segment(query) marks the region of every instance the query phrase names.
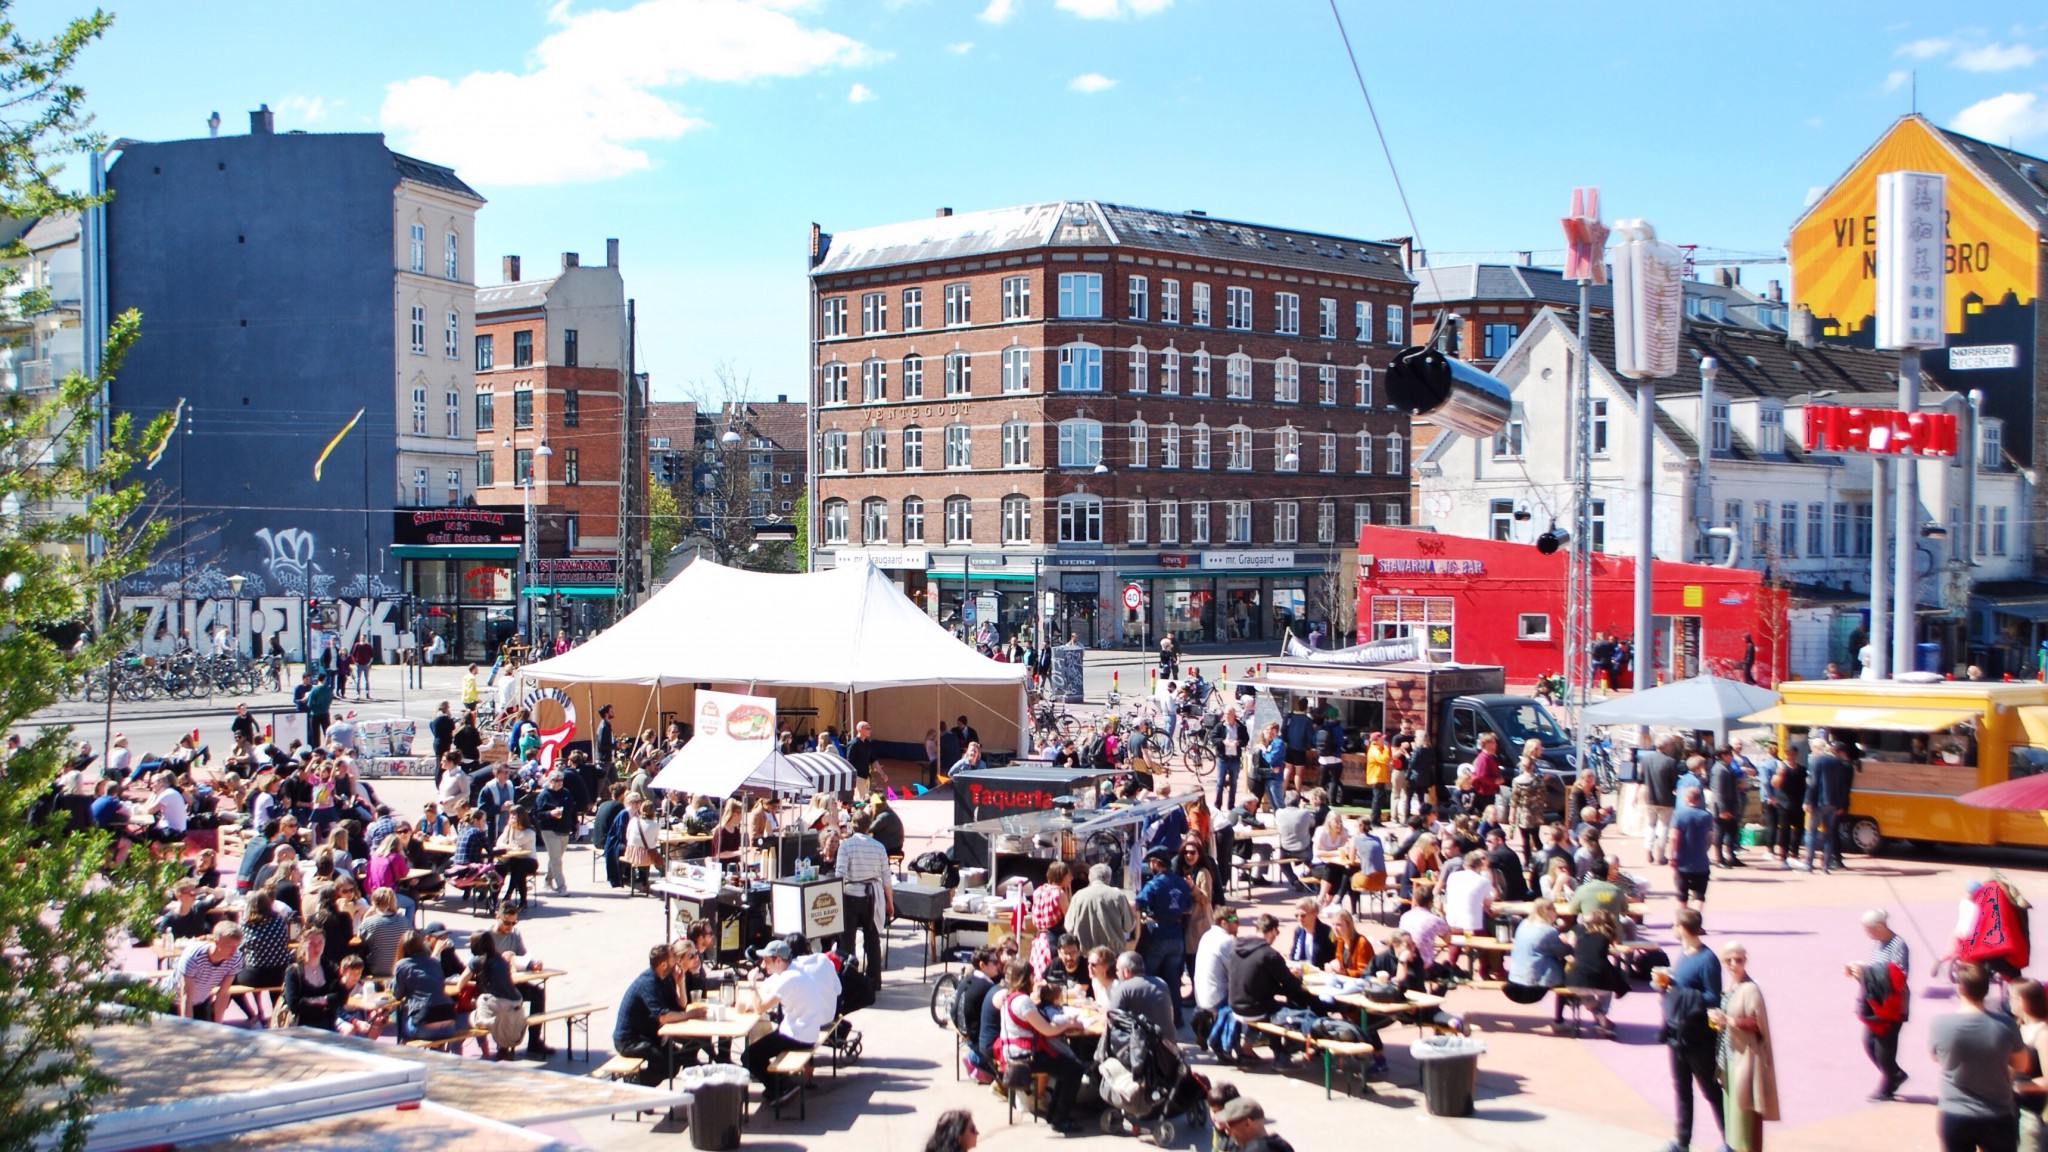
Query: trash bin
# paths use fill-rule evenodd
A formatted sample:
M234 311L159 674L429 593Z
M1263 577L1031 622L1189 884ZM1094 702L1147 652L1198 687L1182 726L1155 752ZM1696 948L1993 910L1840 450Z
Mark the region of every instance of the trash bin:
M707 1152L727 1152L740 1146L740 1126L746 1093L745 1083L715 1082L701 1085L694 1089L693 1100L688 1127L692 1147Z
M1940 669L1941 655L1941 644L1932 642L1919 642L1914 645L1914 672L1938 673Z
M1763 844L1763 825L1756 823L1750 823L1742 826L1740 833L1740 847L1753 848Z
M1421 1067L1427 1109L1430 1115L1460 1117L1472 1114L1476 1082L1478 1057L1487 1050L1483 1043L1463 1036L1438 1036L1417 1040L1411 1045L1410 1054Z

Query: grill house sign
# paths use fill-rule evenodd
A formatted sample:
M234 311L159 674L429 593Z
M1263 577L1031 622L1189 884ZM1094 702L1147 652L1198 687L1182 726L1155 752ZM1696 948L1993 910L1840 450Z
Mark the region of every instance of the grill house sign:
M523 513L479 508L447 507L401 510L395 513L394 543L401 545L466 545L519 544L523 536Z

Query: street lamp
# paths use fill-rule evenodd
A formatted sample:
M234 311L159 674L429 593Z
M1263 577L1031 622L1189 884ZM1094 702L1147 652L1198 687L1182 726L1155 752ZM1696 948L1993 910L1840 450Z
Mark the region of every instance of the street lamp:
M234 634L237 653L239 655L245 638L243 631L239 608L240 593L246 580L243 574L233 574L226 577L226 582L229 586L231 595L231 622L230 627Z
M533 639L532 618L529 591L531 583L531 565L534 548L533 515L533 488L536 472L544 470L546 460L552 457L553 453L544 437L533 451L533 462L518 480L524 499L524 514L520 555L520 577L517 592L517 616L522 634L530 643ZM507 436L503 441L503 447L513 448L513 440Z

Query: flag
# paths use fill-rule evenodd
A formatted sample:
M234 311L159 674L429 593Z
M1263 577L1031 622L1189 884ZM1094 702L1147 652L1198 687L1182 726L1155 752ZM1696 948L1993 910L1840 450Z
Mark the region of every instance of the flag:
M366 409L360 409L327 444L313 466L313 477L316 482L321 480L322 469L327 459L347 434L353 429L363 416Z
M153 470L182 426L185 417L183 410L186 400L181 397L174 409L172 434L165 439L148 458L145 465L145 471Z

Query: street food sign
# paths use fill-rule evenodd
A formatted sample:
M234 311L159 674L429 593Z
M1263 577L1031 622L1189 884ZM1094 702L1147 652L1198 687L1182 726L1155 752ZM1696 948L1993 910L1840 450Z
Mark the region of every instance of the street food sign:
M1806 405L1804 445L1809 452L1921 456L1951 458L1957 454L1958 422L1955 413L1940 411L1918 411L1907 413L1889 409L1868 409L1836 405Z

